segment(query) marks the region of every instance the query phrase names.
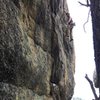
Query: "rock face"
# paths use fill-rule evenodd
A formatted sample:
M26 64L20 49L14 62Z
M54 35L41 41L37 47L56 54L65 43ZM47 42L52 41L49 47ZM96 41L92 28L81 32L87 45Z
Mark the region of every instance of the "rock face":
M73 40L72 33L72 29L74 25L72 19L71 19L68 11L67 4L64 0L0 0L0 100L55 100L70 100L73 94L74 84L74 69L75 63Z

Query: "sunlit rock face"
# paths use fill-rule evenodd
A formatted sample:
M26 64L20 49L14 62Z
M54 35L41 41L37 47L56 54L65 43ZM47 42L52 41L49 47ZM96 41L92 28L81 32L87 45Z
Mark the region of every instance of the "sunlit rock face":
M74 71L75 63L73 40L72 33L72 29L74 25L70 16L68 12L67 4L66 4L65 0L0 0L0 100L6 99L9 100L70 100L73 94L74 84Z

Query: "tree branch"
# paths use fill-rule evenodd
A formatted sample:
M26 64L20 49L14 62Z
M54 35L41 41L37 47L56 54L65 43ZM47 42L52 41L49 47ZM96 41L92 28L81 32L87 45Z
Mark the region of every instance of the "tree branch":
M88 4L84 4L78 1L79 4L86 7L90 7L90 4L86 3Z
M89 20L90 10L89 10L86 22L83 24L84 33L85 31L86 33L85 26L88 22Z
M89 78L87 74L86 74L85 78L86 78L90 85L95 98L95 100L98 100L98 97L96 93L95 89L93 85L93 83Z

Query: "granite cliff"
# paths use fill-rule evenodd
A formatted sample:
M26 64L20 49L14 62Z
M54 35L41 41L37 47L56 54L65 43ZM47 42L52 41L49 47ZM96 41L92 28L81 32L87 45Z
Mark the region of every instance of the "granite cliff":
M65 0L0 0L0 100L71 100L72 94L73 96L74 82L75 58L74 54L74 50L72 32L72 27L73 29L74 24L69 14L67 4Z

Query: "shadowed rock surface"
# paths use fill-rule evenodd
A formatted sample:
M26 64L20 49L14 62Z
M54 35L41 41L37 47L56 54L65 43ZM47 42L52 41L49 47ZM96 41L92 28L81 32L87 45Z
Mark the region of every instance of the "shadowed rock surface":
M74 50L72 32L73 24L74 26L72 19L71 19L68 11L67 4L64 0L0 0L0 100L55 100L71 100L72 94L73 96L74 82L74 69L75 65L74 60L75 62Z

